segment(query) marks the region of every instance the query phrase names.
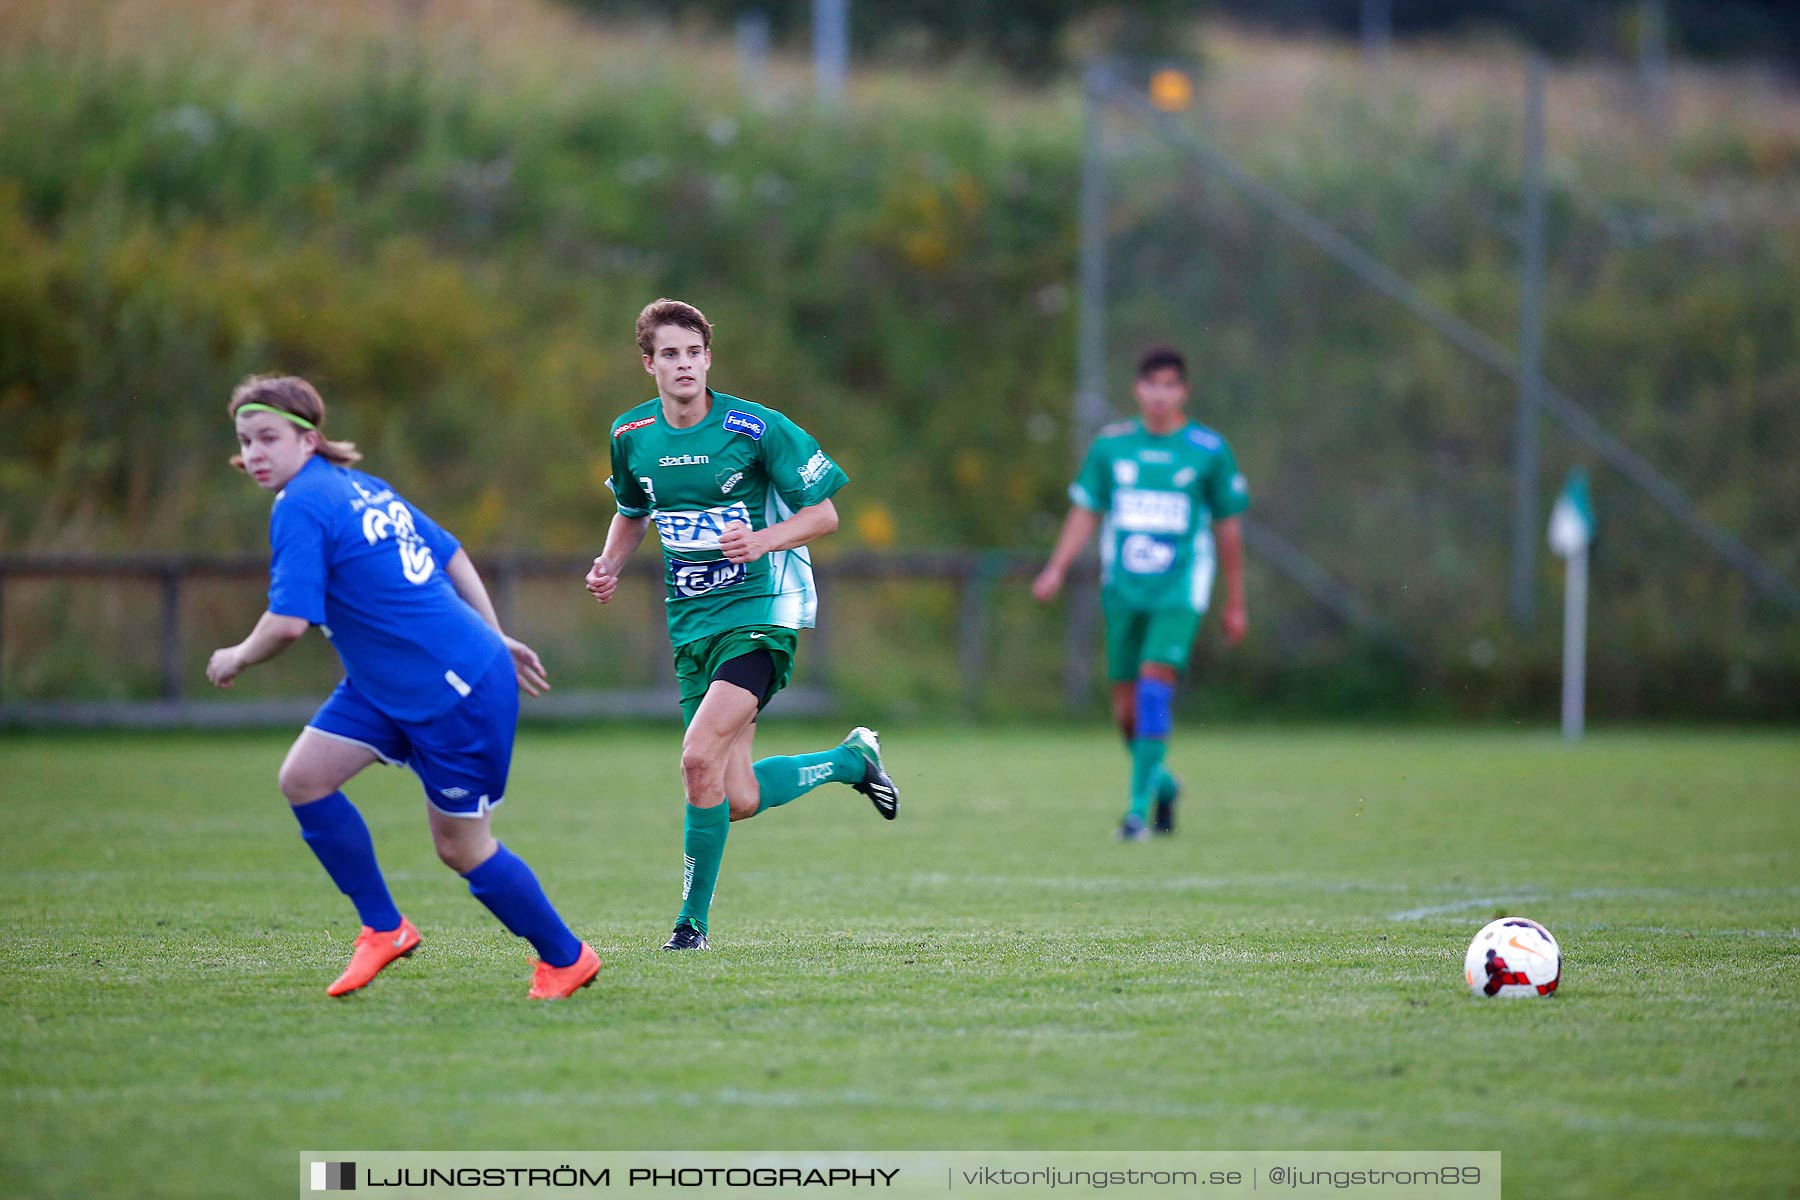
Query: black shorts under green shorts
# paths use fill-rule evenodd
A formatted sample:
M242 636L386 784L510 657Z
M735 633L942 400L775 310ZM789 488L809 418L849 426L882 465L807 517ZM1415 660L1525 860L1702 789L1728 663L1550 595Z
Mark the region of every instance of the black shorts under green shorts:
M790 680L797 643L797 629L777 626L745 626L698 639L675 648L674 667L680 691L680 703L685 725L691 722L720 666L733 658L763 650L770 654L774 667L774 674L767 693L759 699L759 712Z
M1135 680L1144 663L1164 663L1180 671L1185 670L1199 625L1204 615L1188 609L1138 610L1106 606L1104 610L1108 676L1114 683Z

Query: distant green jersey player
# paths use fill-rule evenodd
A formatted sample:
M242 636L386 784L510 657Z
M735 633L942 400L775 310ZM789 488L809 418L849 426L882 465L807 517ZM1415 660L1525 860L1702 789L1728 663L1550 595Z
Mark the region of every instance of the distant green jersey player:
M849 478L803 428L775 409L709 389L711 325L696 307L664 298L647 306L637 319L636 334L645 369L656 381L657 395L612 422L610 487L618 505L603 550L586 578L589 591L604 605L615 593L619 572L654 522L663 549L667 617L686 728L680 760L686 798L682 905L666 950L706 949L709 911L730 823L785 804L825 782L845 783L865 795L887 820L897 816L898 793L882 765L876 733L858 726L837 747L816 753L751 760L757 714L790 680L799 630L815 624L817 597L808 543L838 528L833 496Z
M1032 585L1035 598L1046 603L1060 591L1069 566L1098 529L1101 537L1102 596L1114 714L1131 752L1129 803L1118 833L1123 840L1141 840L1150 832L1171 833L1180 785L1164 766L1176 678L1186 666L1197 628L1209 605L1216 569L1223 568L1227 596L1220 623L1227 646L1240 642L1247 631L1239 515L1249 505L1246 482L1224 437L1186 416L1188 390L1185 359L1175 350L1157 347L1141 357L1133 390L1141 417L1103 427L1070 489L1072 505L1049 561Z

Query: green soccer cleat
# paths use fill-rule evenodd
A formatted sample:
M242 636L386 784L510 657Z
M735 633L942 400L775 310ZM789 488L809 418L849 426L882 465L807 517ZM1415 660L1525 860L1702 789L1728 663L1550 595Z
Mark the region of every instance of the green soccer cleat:
M842 742L861 755L867 767L862 781L850 785L857 791L867 796L878 813L886 820L895 820L899 803L897 787L882 766L878 734L873 730L861 726L854 728Z

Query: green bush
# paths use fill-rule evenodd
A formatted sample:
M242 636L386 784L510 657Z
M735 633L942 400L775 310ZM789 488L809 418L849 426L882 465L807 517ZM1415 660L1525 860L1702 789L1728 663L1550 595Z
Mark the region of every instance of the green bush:
M347 10L305 36L171 0L144 2L156 34L95 45L13 28L0 68L0 547L252 553L261 548L267 501L222 465L232 446L222 407L232 383L251 370L296 370L318 380L332 406L331 430L478 549L592 551L612 511L603 481L610 418L650 394L629 335L637 308L662 293L694 299L718 325L716 385L789 410L819 435L855 478L837 547L1048 547L1070 469L1080 108L1067 86L1022 92L961 74L873 79L862 102L829 114L791 97L745 103L716 49L694 49L696 87L673 87L643 49L522 4L508 31ZM1252 481L1257 513L1365 598L1390 628L1364 640L1335 629L1298 591L1258 569L1252 645L1205 663L1216 686L1195 703L1217 710L1541 716L1555 705L1555 620L1520 634L1503 620L1512 423L1510 391L1127 122L1114 127L1112 369L1122 411L1131 351L1151 339L1188 345L1197 361L1195 411L1233 439ZM1781 570L1798 575L1800 239L1788 207L1748 204L1714 216L1695 197L1741 167L1766 194L1793 196L1800 156L1724 154L1717 146L1766 144L1767 130L1733 139L1714 123L1675 141L1662 179L1596 202L1578 180L1609 177L1626 151L1601 140L1556 168L1548 370ZM1351 93L1321 93L1303 120L1205 129L1263 174L1344 228L1430 294L1506 342L1516 326L1516 129L1492 107L1446 119L1430 97L1400 92L1378 107ZM1637 497L1603 474L1594 640L1599 714L1800 716L1800 656L1791 615L1768 608ZM992 712L1029 711L1055 695L1060 639L1007 637L1003 682L982 701ZM855 602L894 610L846 623L846 644L909 624L906 589L871 589ZM1675 213L1675 234L1635 243L1595 216L1595 206ZM908 706L961 703L948 667L914 672ZM1585 453L1551 433L1546 486ZM1557 573L1545 567L1539 601L1553 615ZM34 617L10 607L8 647ZM947 640L915 662L954 660Z

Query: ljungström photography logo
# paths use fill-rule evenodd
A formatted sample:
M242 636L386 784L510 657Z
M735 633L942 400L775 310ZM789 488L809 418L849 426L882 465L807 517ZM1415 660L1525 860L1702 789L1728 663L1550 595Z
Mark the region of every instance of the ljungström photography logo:
M312 1162L311 1167L311 1191L325 1191L356 1190L356 1164L352 1162Z

